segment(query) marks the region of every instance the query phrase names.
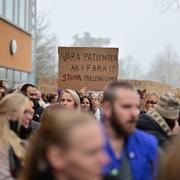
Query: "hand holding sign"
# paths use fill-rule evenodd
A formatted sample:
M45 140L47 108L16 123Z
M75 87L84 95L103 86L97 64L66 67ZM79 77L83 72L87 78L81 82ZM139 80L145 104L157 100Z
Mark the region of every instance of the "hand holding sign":
M80 91L81 95L86 96L89 90L87 87L83 87Z

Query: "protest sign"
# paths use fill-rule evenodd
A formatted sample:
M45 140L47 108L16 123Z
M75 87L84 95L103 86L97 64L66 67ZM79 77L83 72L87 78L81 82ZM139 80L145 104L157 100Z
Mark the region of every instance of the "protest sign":
M41 92L51 94L55 94L57 92L58 86L58 78L54 76L50 76L48 77L39 77L38 80L38 85L37 83L38 88Z
M76 47L59 47L58 51L59 53L59 88L63 88L64 89L68 88L75 89L80 89L83 87L88 87L89 89L96 90L103 90L104 87L109 83L117 79L118 73L118 48L88 48L82 47L84 48Z
M135 89L139 89L142 90L146 89L146 92L155 92L157 93L170 92L174 93L174 90L172 86L165 84L155 81L147 80L121 80L124 81L129 82Z

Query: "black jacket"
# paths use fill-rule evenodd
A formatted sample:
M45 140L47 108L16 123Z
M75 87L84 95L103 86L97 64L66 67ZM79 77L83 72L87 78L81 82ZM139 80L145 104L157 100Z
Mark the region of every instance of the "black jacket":
M33 120L32 120L28 128L24 128L22 125L20 128L19 137L24 140L28 140L31 135L37 130L39 129L40 125L40 123Z
M169 139L167 134L163 131L159 125L159 124L154 121L148 116L144 113L142 113L139 118L139 120L137 124L137 128L138 128L144 131L153 135L157 138L159 145L162 147L167 140Z

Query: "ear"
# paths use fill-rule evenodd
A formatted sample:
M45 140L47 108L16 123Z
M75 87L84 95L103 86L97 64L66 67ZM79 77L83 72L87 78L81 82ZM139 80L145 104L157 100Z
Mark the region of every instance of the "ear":
M112 111L112 107L110 103L111 102L105 101L103 104L103 111L106 118L109 118L111 115Z
M48 161L48 162L52 168L53 169L58 171L64 169L65 165L65 162L63 154L61 149L57 146L53 146L49 147L48 151L47 149L46 157Z
M144 95L146 93L146 89L145 88L142 92Z

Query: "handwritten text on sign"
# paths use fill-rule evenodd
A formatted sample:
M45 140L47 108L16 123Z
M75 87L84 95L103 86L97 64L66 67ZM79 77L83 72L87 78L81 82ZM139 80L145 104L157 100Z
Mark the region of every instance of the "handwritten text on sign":
M41 92L45 93L56 94L58 87L58 78L53 76L51 77L39 77L38 80L38 88Z
M59 87L62 88L66 88L79 89L85 86L89 88L90 89L98 90L102 90L104 86L108 83L117 79L118 71L118 49L116 48L90 48L60 47L59 50Z

